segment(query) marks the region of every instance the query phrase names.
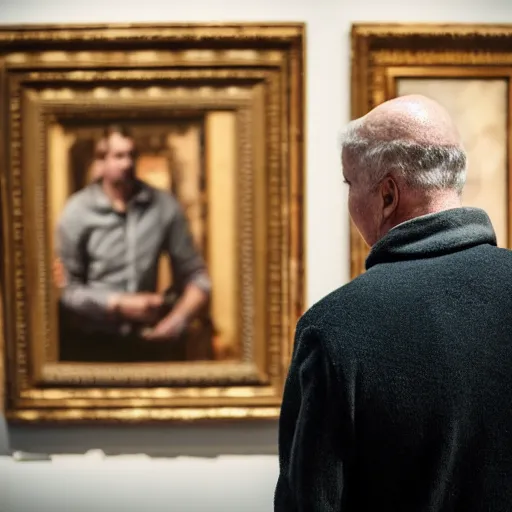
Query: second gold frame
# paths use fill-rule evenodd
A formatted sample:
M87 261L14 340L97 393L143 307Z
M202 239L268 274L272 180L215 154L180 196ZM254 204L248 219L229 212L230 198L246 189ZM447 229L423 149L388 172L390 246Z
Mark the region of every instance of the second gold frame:
M512 131L512 26L480 25L355 24L352 30L352 118L360 117L382 102L400 95L417 93L431 97L446 107L459 127L469 158L468 178L463 197L464 205L481 207L488 212L495 228L500 246L512 248ZM355 278L364 271L368 248L351 222L351 277Z

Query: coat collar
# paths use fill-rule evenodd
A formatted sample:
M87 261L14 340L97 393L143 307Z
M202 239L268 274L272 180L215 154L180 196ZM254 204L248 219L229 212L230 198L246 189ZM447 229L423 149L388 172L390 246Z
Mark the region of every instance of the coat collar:
M398 225L391 230L373 246L366 260L366 270L377 264L398 261L433 257L455 252L482 244L497 245L496 235L488 215L482 209L467 207L460 207L418 217L405 222Z

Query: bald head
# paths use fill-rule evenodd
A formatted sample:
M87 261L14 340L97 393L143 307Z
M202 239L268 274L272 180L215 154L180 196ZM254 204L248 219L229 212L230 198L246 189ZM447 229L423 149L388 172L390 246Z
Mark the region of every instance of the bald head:
M446 109L432 99L419 95L409 95L396 98L379 105L363 117L352 122L348 126L342 142L343 167L349 167L363 180L370 184L376 184L387 175L391 175L402 180L412 188L426 190L453 189L460 194L465 183L466 157L458 130Z
M383 103L361 118L350 123L342 140L343 175L349 186L348 204L351 217L365 240L371 246L393 227L414 217L459 206L466 175L466 157L457 128L446 110L433 100L419 95L410 95L397 98Z
M419 95L409 95L396 98L383 103L378 106L361 119L361 135L383 141L403 140L426 146L438 145L457 146L462 146L459 131L445 108L436 102L426 97Z

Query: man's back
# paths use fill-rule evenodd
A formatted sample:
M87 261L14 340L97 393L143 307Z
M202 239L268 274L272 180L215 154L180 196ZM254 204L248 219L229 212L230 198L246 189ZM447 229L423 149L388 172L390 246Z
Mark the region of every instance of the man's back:
M282 459L282 473L293 473L297 457L315 476L303 474L303 482L318 485L318 490L304 489L304 501L312 500L310 510L338 510L337 501L346 505L340 510L447 511L510 511L512 500L512 253L495 247L494 235L483 211L459 209L416 220L397 227L372 249L366 273L322 300L300 319L294 365L300 365L302 376L313 364L326 364L325 380L308 385L311 405L309 413L301 412L293 436L296 448L290 460ZM300 447L301 424L317 432L319 440L314 451ZM286 446L287 411L292 415L297 404L283 403L281 445ZM289 483L282 477L275 496L277 503ZM304 397L304 383L291 377L287 387L301 387ZM319 345L323 358L311 356L313 345Z

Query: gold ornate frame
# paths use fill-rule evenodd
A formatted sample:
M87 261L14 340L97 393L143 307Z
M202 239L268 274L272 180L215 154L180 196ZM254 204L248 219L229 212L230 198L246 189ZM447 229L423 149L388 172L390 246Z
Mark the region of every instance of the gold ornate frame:
M508 81L508 183L502 185L508 188L508 247L512 242L512 178L512 74L512 25L465 25L403 24L355 24L352 28L352 43L351 114L353 119L360 117L379 104L397 95L397 80L401 78L476 78L480 79L501 78ZM350 235L351 249L351 279L364 272L368 248L351 221Z
M0 29L1 166L2 220L2 266L3 338L5 366L5 407L9 422L131 422L258 418L277 418L291 347L295 322L303 310L304 282L303 245L303 76L304 28L303 24L244 25L117 25L4 27ZM206 112L211 109L235 111L238 140L238 235L241 360L236 362L144 363L111 365L66 363L56 361L56 313L52 312L51 259L47 217L47 127L53 120L76 116L96 116L107 119L112 115L154 116L180 116L184 112Z

